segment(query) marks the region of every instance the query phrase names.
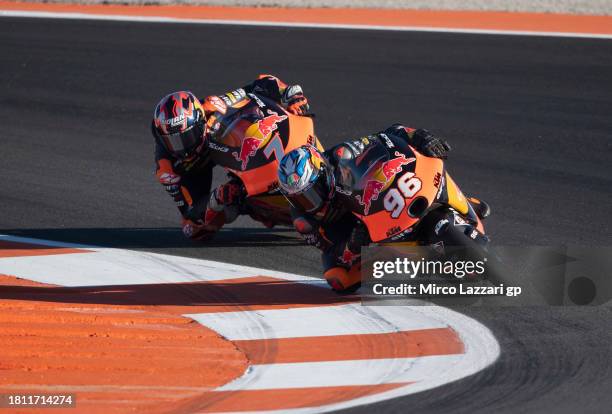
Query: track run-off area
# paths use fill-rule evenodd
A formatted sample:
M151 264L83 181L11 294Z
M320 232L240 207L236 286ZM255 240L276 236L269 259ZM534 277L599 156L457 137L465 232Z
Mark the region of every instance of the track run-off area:
M533 13L524 12L518 13L501 12L366 9L247 7L230 7L167 5L110 5L35 3L16 3L0 1L0 16L26 17L151 22L209 24L286 27L349 29L395 31L406 31L522 35L542 35L558 37L612 38L612 16Z
M123 411L131 404L148 412L175 412L177 407L190 412L231 412L280 410L303 413L329 411L390 399L433 388L473 374L493 363L499 354L498 344L489 330L474 320L451 310L433 306L362 306L357 297L333 295L320 279L199 259L117 249L80 247L39 240L0 236L0 267L4 274L2 299L56 302L55 307L34 306L27 319L9 303L2 306L6 320L0 333L5 348L2 391L19 390L76 394L81 412ZM214 331L245 355L245 371L221 386L206 389L211 379L203 372L200 385L190 372L184 374L192 383L186 388L184 379L175 380L182 386L151 385L163 395L175 390L174 397L142 396L144 384L136 389L114 364L126 348L138 353L139 339L130 332L145 330L143 322L153 308L158 320L160 313L185 316ZM210 369L216 378L236 375L236 355L211 366L205 353L180 362L181 370ZM44 374L23 376L20 365L28 363L12 361L25 346L33 357L47 359ZM54 341L79 334L89 334L73 361ZM166 352L175 353L188 346L182 338L184 332L170 325L147 328L164 332L169 343L177 333L177 351L168 343ZM97 321L75 329L70 313L103 317L123 315L122 320ZM129 367L142 376L167 356L147 353L148 345L143 348L149 361L137 360L145 366ZM204 344L214 354L228 353L225 344ZM51 311L65 316L66 324L58 324L48 315ZM15 277L45 284L32 286L15 284ZM98 337L116 342L111 347L99 348ZM36 346L25 343L30 335L40 336ZM111 309L91 307L91 303L120 306ZM163 370L155 370L155 375L164 376Z
M612 405L612 339L609 308L516 308L364 307L353 297L334 296L321 280L317 250L305 246L290 228L267 229L242 218L226 228L209 245L194 244L182 238L175 209L153 176L152 138L148 130L153 107L161 96L176 89L190 89L199 94L221 93L247 83L260 73L272 73L303 86L314 109L316 132L326 146L379 130L395 122L427 128L447 138L454 147L447 165L463 190L487 200L494 208L486 228L497 245L611 244L610 161L612 47L608 17L550 17L548 27L536 26L541 19L511 14L403 14L400 22L371 17L366 28L358 15L339 20L316 21L306 13L296 22L261 8L241 20L232 15L163 16L156 7L147 16L122 16L102 6L67 6L0 3L0 62L6 75L0 83L3 161L0 165L0 298L2 343L0 392L36 390L45 384L47 391L74 390L83 412L208 412L290 410L298 411L482 413L547 412L603 412Z

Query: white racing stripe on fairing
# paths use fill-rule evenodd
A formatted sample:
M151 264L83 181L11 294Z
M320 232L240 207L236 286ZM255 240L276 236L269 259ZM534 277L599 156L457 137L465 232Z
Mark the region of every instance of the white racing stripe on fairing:
M65 13L7 10L0 10L0 17L20 17L66 19L91 20L122 21L154 23L212 24L217 25L227 25L250 26L307 28L326 29L374 30L379 31L398 31L421 32L452 33L491 35L504 35L527 36L584 38L607 39L612 39L612 34L599 34L564 32L505 30L469 29L446 27L395 26L386 26L351 24L313 23L265 21L233 20L199 19L189 19L166 17L148 16L106 15L79 13Z
M410 311L407 318L406 311L407 307L396 306L382 307L366 307L357 303L334 306L321 306L300 308L231 312L203 313L186 315L213 330L230 340L253 340L277 338L285 338L386 333L413 330L441 328L447 327L446 323L433 319L428 315Z
M218 389L220 391L254 390L323 387L374 385L389 383L418 382L437 376L443 377L455 365L459 363L464 356L460 355L442 355L413 358L400 358L294 363L286 363L255 365L250 366L250 375L256 377L257 381L250 381L247 375Z

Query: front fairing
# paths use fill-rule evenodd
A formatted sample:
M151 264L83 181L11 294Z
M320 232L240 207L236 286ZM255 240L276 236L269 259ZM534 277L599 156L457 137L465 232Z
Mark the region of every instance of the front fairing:
M409 231L423 216L436 200L441 182L435 178L441 176L444 170L443 160L426 157L417 152L402 138L380 134L348 142L334 150L333 158L336 163L336 197L365 224L373 242L381 241ZM399 184L405 191L406 183L411 184L418 180L419 188L411 188L411 193L400 197ZM342 146L350 148L353 156L346 157Z
M411 232L416 224L423 218L436 202L440 184L438 179L444 172L444 165L442 160L424 156L410 147L410 151L405 151L407 156L414 161L406 165L390 180L384 184L377 198L373 203L375 208L370 207L368 214L357 214L367 227L373 242L404 237ZM415 193L407 197L399 191L398 180L406 182L413 180L420 182L420 189ZM410 180L405 180L404 175L409 176ZM389 196L392 191L395 197Z
M233 109L219 119L219 126L215 130L209 143L213 161L241 179L249 196L273 191L277 186L277 174L278 164L286 152L308 143L316 143L312 119L304 117L295 116L287 112L278 104L262 96L249 94L250 100L237 109Z

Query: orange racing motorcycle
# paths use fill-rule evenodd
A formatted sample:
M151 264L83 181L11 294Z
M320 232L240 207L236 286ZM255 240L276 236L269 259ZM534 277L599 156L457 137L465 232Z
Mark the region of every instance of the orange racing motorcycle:
M482 219L489 214L488 207L475 198L467 198L449 174L442 159L424 156L406 142L391 135L379 134L378 139L358 157L348 160L340 160L337 166L336 179L336 190L339 196L343 197L353 215L364 224L367 229L371 243L382 246L419 245L437 246L441 254L447 246L460 247L472 257L483 257L490 239L485 234ZM361 279L354 273L361 272L360 261L349 270L350 280Z
M482 219L489 214L488 206L474 198L467 199L447 170L443 160L424 156L412 147L406 140L391 134L380 133L348 142L351 147L359 149L358 153L351 157L335 156L343 153L343 144L327 152L333 166L334 186L334 206L344 211L338 224L330 224L325 230L332 242L334 238L345 241L349 230L367 229L367 237L359 237L360 242L383 246L432 246L441 254L445 254L446 247L455 246L454 250L473 257L484 257L489 240L485 233ZM343 291L361 281L361 257L348 247L341 251L343 243L329 249L323 256L324 264L327 269L325 277L335 290ZM335 226L345 227L340 232L340 237L331 236Z
M369 158L365 163L359 157L339 165L341 181L336 183L336 188L340 194L347 195L345 184L347 180L355 183L350 190L352 194L346 200L355 216L364 223L368 230L371 241L379 244L403 242L413 242L405 244L417 244L425 242L434 242L441 233L442 229L452 222L452 227L461 227L460 234L453 237L454 244L461 244L464 238L471 240L484 240L477 235L484 235L484 228L481 218L480 203L476 198L467 199L446 169L443 159L424 156L406 143L386 135L384 142L380 142L362 156Z
M246 214L270 227L279 224L291 226L290 208L286 199L278 192L277 166L284 154L302 145L308 144L313 145L322 150L322 147L314 133L313 116L297 116L288 112L277 103L260 95L249 93L247 97L224 114L216 113L209 117L208 123L211 130L211 138L208 145L216 151L210 151L213 161L225 169L229 177L240 182L243 193L241 198L245 201L239 205L240 213Z

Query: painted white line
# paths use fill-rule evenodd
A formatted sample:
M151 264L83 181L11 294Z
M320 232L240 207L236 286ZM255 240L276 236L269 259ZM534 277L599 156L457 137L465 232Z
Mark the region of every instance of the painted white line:
M406 312L406 307L395 306L375 307L367 307L357 304L300 308L250 311L190 314L186 315L220 334L230 340L257 340L264 339L366 334L390 333L404 331L447 327L446 322L434 320L428 315L410 311Z
M390 383L413 382L425 381L438 376L442 377L465 357L462 353L457 355L441 355L411 358L399 358L299 363L284 363L257 365L251 366L249 376L257 377L257 381L249 381L249 377L242 377L218 389L220 391L256 390L273 389L372 385Z
M0 273L17 276L39 282L72 287L81 286L124 285L215 281L264 275L288 280L303 281L324 286L325 282L319 279L252 267L207 260L119 249L95 247L4 235L0 235L0 240L36 244L53 247L76 247L93 251L89 253L12 257L0 258Z
M598 34L567 32L530 31L512 30L464 29L463 28L441 27L397 26L389 26L346 24L289 22L263 21L233 20L199 19L188 19L168 17L143 16L104 15L80 13L63 13L28 11L0 10L0 17L18 17L87 20L122 21L131 22L164 23L230 25L249 26L278 27L328 29L368 30L385 31L449 33L491 35L529 36L583 38L596 39L612 39L612 34Z

